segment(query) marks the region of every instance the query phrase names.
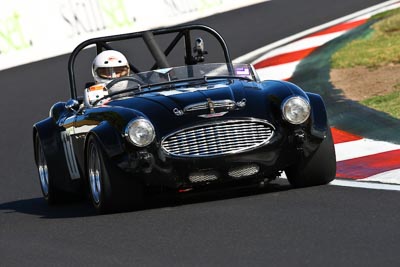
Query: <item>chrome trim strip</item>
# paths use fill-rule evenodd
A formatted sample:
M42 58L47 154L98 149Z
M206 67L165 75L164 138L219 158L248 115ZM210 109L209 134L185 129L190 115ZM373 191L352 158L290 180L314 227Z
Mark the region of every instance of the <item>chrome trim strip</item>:
M213 106L214 109L218 108L227 110L231 110L235 109L239 107L240 108L244 107L246 102L246 99L242 99L242 100L236 103L235 101L228 99L224 99L226 100L212 100L204 102L201 102L189 105L185 107L184 106L183 112L191 112L201 110L208 110L210 107L210 101L212 102Z
M214 108L222 108L233 109L236 105L235 101L231 100L215 100L217 101L212 101ZM198 110L209 109L209 102L199 102L201 103L197 103L189 105L184 108L184 112L189 112Z

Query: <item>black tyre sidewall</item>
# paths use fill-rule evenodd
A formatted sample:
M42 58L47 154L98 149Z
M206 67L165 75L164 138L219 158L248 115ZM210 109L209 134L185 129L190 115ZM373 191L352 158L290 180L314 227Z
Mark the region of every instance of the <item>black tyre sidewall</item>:
M288 179L291 184L295 187L302 187L322 185L327 184L335 179L336 173L336 158L334 144L330 128L329 128L327 136L321 143L317 149L310 157L299 160L299 161L296 165L292 166L285 171Z
M52 205L58 203L61 198L61 196L57 196L57 191L55 188L54 183L51 172L51 168L46 160L47 167L48 171L48 193L46 194L43 189L40 179L40 176L38 160L40 151L43 148L38 134L36 134L35 139L35 161L37 169L40 188L42 193L43 197L49 205Z
M90 136L89 138L86 155L87 155L87 159L86 174L89 193L90 198L93 205L98 213L106 213L112 211L114 207L112 204L112 192L110 182L110 177L106 166L107 162L105 161L103 153L101 148L97 140L94 136ZM89 176L90 156L91 150L93 145L97 151L97 154L99 158L100 164L100 184L101 190L98 204L94 199L92 189Z
M87 158L87 165L86 170L87 182L89 185L89 192L91 200L98 213L102 214L106 213L124 211L139 208L141 207L143 196L142 185L134 182L133 177L130 177L111 162L108 158L94 135L89 137L86 155L89 157L91 146L96 146L101 165L100 169L101 173L100 179L101 189L100 199L99 204L95 202L92 195L89 178L89 158Z

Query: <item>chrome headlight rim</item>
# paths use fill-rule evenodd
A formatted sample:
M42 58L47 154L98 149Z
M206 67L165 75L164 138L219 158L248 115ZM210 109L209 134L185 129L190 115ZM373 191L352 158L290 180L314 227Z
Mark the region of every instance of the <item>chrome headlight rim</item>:
M130 121L127 125L125 129L125 136L130 143L138 147L145 147L149 145L154 141L155 137L155 130L153 125L148 119L141 117L140 118L136 118ZM131 136L131 130L139 129L138 125L139 126L142 125L143 127L143 124L147 126L150 131L150 137L146 138L145 142L140 142ZM135 127L137 128L132 128Z
M282 113L284 120L290 123L295 125L299 125L305 123L309 118L311 114L311 106L309 102L306 98L299 96L291 96L284 100L281 107ZM301 103L301 108L306 111L305 112L300 118L296 119L291 118L289 115L290 104L294 103L292 102L297 102L297 104Z

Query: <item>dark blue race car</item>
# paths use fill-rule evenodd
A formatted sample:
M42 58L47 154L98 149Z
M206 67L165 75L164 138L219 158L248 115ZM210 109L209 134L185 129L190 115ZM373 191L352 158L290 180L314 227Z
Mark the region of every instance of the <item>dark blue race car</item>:
M319 95L306 92L292 83L281 81L260 81L252 65L232 63L225 41L214 29L203 25L186 25L175 27L90 39L79 45L70 55L69 72L71 99L53 105L47 118L33 125L33 136L35 161L39 171L39 179L44 198L50 203L60 202L70 195L89 195L94 206L100 213L116 211L126 207L137 208L142 206L145 193L154 188L178 192L194 191L202 189L248 185L273 180L285 172L288 181L295 187L302 187L326 184L335 179L336 163L334 147L323 99ZM113 80L89 105L84 97L77 93L76 82L75 60L78 54L91 49L98 53L131 41L141 41L133 53L147 53L149 62L153 64L143 71L131 61L131 75ZM220 54L204 50L204 43L208 45Z

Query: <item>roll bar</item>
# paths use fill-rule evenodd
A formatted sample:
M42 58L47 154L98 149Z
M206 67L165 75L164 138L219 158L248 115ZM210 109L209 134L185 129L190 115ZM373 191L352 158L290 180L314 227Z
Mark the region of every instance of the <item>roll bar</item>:
M68 66L70 89L71 98L76 100L77 94L74 67L77 55L88 46L95 45L97 53L98 54L105 49L111 49L111 47L106 43L111 42L138 38L142 38L150 51L156 63L153 65L152 69L169 67L167 57L180 40L184 37L185 49L185 65L193 65L197 63L192 54L190 32L194 30L199 30L207 32L216 38L223 50L225 59L225 63L231 64L232 63L227 46L225 41L219 33L209 26L199 24L189 25L177 26L152 30L115 35L89 39L79 44L72 52L69 57ZM165 34L170 34L172 33L177 33L176 37L171 42L164 52L163 52L155 40L154 36ZM138 71L135 66L131 66L131 70Z

